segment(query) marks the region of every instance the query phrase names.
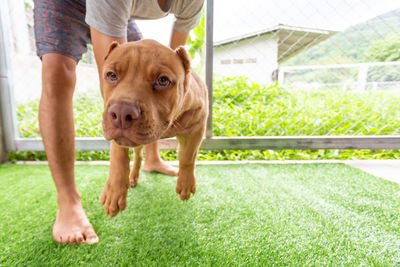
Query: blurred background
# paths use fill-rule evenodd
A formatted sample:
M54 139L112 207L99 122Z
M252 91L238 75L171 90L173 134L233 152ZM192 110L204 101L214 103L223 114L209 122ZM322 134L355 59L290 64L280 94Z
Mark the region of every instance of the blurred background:
M354 136L377 135L398 135L400 130L400 112L398 105L400 98L400 2L391 0L339 0L335 1L321 0L292 0L270 1L259 0L237 1L220 0L214 1L213 64L214 89L213 96L213 135L218 136L310 136L345 135ZM19 134L23 137L39 137L36 115L38 99L41 91L40 61L36 55L33 31L33 0L4 0L8 2L12 60L12 82L17 108ZM88 44L88 51L78 65L75 104L75 114L77 126L77 136L102 136L100 114L102 107L97 74L91 46ZM192 67L204 77L205 73L205 46L206 8L204 8L200 25L192 31L186 47L192 59ZM151 21L136 21L144 36L168 45L171 30L175 18L171 14L163 19Z

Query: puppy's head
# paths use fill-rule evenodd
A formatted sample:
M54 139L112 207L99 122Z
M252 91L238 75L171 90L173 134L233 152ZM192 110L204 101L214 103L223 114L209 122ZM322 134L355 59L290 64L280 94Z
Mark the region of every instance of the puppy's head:
M190 64L187 52L181 47L175 51L152 40L144 40L120 45L115 42L110 45L105 61L102 74L104 106L103 119L103 130L106 140L113 140L120 145L130 147L154 142L161 137L178 117L185 93L188 87Z

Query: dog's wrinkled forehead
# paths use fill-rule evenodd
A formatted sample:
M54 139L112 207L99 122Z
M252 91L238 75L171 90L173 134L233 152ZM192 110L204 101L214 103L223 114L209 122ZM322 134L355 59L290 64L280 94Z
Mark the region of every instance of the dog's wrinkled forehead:
M104 65L105 68L112 68L121 71L129 69L133 71L142 71L149 67L162 68L166 68L170 69L174 72L179 72L184 71L178 55L171 49L158 43L158 42L150 40L142 40L137 42L128 43L121 45L111 46ZM138 69L140 65L140 69Z

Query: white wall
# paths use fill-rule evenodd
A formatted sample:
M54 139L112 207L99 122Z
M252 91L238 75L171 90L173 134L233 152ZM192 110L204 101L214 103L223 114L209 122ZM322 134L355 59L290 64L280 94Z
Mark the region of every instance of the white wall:
M214 48L214 74L232 77L241 75L246 76L255 81L266 83L272 83L271 75L274 70L278 68L277 58L278 54L278 49L277 38L270 34L266 34L259 37L255 37L226 45L220 46Z
M27 24L24 1L20 0L8 0L9 18L9 24L11 28L10 31L12 35L13 44L13 48L16 53L25 54L32 54L31 46L31 42L29 38L29 34ZM0 0L3 1L5 0Z

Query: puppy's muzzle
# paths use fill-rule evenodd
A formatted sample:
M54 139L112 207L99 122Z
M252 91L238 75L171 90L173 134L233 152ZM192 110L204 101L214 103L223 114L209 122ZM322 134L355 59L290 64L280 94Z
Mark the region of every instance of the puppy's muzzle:
M141 115L140 109L136 105L124 103L117 102L109 106L108 111L107 109L108 114L108 118L115 128L126 129L130 128L140 117Z

